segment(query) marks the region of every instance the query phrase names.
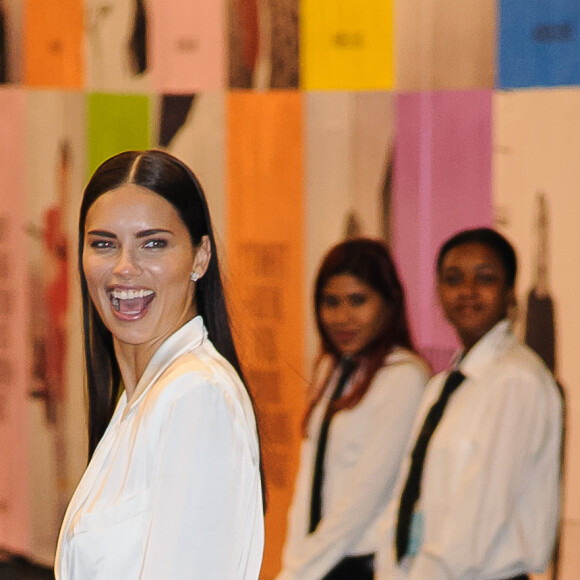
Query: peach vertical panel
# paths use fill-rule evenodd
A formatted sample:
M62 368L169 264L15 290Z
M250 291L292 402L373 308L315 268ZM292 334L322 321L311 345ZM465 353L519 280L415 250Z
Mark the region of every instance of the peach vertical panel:
M518 255L518 321L527 327L531 321L537 330L556 339L551 347L555 350L556 373L566 393L566 444L564 504L559 573L558 578L569 580L577 579L580 556L580 358L577 351L580 338L580 303L578 299L580 272L578 265L580 198L577 193L580 180L580 116L580 89L576 87L527 91L502 91L494 95L494 200L496 204L498 226L514 244ZM539 192L545 196L544 227L540 225ZM552 302L552 319L540 314L543 303ZM546 238L542 243L542 229L547 229Z
M312 295L314 279L323 256L331 246L350 235L383 236L388 222L390 162L395 130L394 115L395 96L390 92L377 91L367 92L336 91L322 92L316 91L307 93L305 100L305 226L308 243L305 249L305 290L308 296ZM305 338L306 359L311 364L315 359L319 345L312 304L309 300Z
M213 0L209 2L201 2L193 0L152 0L150 4L151 8L151 31L152 83L158 91L169 93L187 93L220 89L225 85L225 57L226 53L225 24L225 0Z
M25 162L24 158L25 140L25 104L24 91L16 89L0 89L0 181L2 188L0 195L0 455L1 459L0 476L0 549L26 555L29 550L29 461L27 441L27 418L29 354L27 348L28 319L26 290L28 286L25 193Z
M196 174L205 192L209 206L217 245L220 253L225 242L225 173L224 169L225 159L225 92L203 93L192 96L191 106L185 118L178 119L182 123L174 134L175 124L167 137L163 138L163 127L167 127L170 123L169 117L172 113L172 104L179 103L186 97L182 95L162 95L158 106L159 129L157 146L164 148L184 161ZM183 113L183 109L173 112L177 116Z
M148 90L149 49L147 38L150 26L148 3L144 0L85 0L85 23L84 45L86 57L85 67L87 88L94 91L111 92L144 92Z
M25 46L25 83L32 86L45 86L75 88L81 88L83 84L82 38L83 34L83 9L81 0L28 0L26 5L24 38Z
M300 438L300 426L304 408L303 349L303 320L304 308L302 290L304 245L302 119L302 96L295 91L264 94L233 93L228 96L227 118L228 126L228 254L231 267L231 294L236 334L248 382L256 400L261 426L269 505L266 522L266 547L262 575L266 579L273 578L280 567L280 557L286 531L286 514L291 498L298 461Z
M301 9L301 85L307 89L376 89L392 87L394 74L393 65L393 12L392 0L302 0Z
M396 0L396 85L398 89L406 91L452 89L490 89L494 87L496 33L495 28L497 4L496 0L479 0L473 3L462 0Z

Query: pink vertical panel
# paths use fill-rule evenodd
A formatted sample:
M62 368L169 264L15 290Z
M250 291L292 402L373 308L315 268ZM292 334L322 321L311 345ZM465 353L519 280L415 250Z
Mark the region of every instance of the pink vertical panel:
M491 172L491 91L458 92L400 94L397 103L397 128L394 185L391 208L392 222L391 236L393 250L406 288L412 328L417 344L437 370L446 364L457 343L453 331L444 319L438 305L435 286L435 261L438 248L445 239L463 228L492 225Z
M212 0L208 2L201 2L193 0L151 0L151 48L153 85L158 91L166 93L188 93L222 89L225 85L225 58L226 50L225 27L225 0Z
M27 259L25 177L24 142L24 91L17 89L0 89L0 225L0 548L15 553L26 554L29 546L27 411L28 371L30 361L27 350L27 331L28 327L27 306Z

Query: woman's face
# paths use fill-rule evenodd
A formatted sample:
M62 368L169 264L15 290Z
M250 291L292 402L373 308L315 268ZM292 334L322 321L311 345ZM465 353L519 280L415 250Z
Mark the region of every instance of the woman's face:
M320 320L329 340L342 355L353 355L359 353L373 341L384 329L390 314L390 307L378 292L356 277L350 274L339 274L329 278L322 291L319 309Z
M514 290L506 285L506 274L502 263L494 250L485 244L474 242L460 245L450 250L444 258L438 277L438 293L440 302L444 312L449 321L455 328L465 348L469 349L498 322L507 316L508 309L515 301Z
M194 284L190 279L191 272L195 271L202 275L206 269L210 253L209 243L206 236L198 248L193 248L188 231L174 207L162 197L147 189L133 184L128 184L101 195L90 208L86 217L83 253L83 268L90 296L102 320L118 342L133 345L157 346L196 314L194 295Z

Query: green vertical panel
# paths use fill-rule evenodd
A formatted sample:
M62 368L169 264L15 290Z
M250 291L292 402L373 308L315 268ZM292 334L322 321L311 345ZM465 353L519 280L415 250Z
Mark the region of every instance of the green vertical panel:
M150 100L148 96L140 95L127 95L96 93L88 94L88 124L89 128L88 137L88 167L90 175L106 159L120 152L131 149L148 149L151 141L149 116L150 112Z

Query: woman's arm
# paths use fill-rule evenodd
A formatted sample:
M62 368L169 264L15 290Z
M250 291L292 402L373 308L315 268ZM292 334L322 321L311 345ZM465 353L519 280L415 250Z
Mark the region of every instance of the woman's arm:
M184 384L171 390L179 395L171 404L161 435L153 485L153 513L140 578L155 580L162 578L257 579L259 572L263 539L261 493L259 467L251 449L255 434L245 422L243 415L221 384L206 380L202 381L192 373L179 379Z

